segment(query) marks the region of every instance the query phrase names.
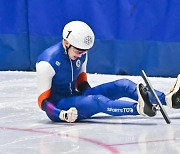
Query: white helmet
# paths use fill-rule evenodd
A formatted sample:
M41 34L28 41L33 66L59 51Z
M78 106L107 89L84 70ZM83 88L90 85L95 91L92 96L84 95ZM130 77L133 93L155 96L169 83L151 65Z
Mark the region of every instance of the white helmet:
M87 50L91 48L93 46L95 37L93 32L91 28L85 23L81 21L72 21L65 25L64 29L63 30L63 39L67 40L71 45L77 48L82 49L87 49Z

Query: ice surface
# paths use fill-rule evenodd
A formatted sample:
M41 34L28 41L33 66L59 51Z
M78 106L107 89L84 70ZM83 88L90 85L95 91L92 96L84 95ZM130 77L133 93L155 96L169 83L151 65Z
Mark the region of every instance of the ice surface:
M165 106L165 108L172 122L170 125L166 124L160 113L155 117L150 118L139 116L130 116L114 117L101 113L97 114L93 118L84 120L78 123L53 123L46 117L45 113L38 108L37 101L37 89L36 76L35 72L13 72L9 71L7 72L0 72L0 154L69 154L67 153L88 154L94 153L103 154L109 153L136 154L150 154L154 153L167 154L171 153L176 154L180 153L180 110L171 109ZM88 74L88 79L91 85L92 86L122 78L127 78L137 83L142 82L142 78L138 76L122 76L108 75ZM153 77L149 78L156 89L163 91L167 93L174 84L176 79L174 78L158 78Z

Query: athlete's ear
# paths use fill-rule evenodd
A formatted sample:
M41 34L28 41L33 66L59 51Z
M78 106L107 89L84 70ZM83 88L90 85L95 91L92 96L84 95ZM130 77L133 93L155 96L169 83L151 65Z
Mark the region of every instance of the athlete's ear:
M63 39L63 44L65 47L69 47L70 44L67 40Z

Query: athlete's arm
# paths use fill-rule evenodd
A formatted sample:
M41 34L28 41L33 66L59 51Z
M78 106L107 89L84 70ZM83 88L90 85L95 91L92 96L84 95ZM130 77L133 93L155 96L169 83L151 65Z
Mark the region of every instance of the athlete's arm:
M37 77L38 83L38 89L39 93L38 102L39 107L46 112L50 119L54 121L59 121L60 110L55 107L52 102L51 103L48 99L51 93L51 89L52 79L55 74L55 72L53 68L48 62L44 61L40 61L40 62L36 64Z
M55 72L53 68L48 62L42 61L38 63L37 62L36 67L38 83L39 95L38 100L38 104L41 109L45 111L49 118L53 121L58 122L62 120L62 121L73 122L77 119L77 111L75 108L71 108L68 110L67 111L61 110L55 107L53 103L48 100L49 97L51 93L51 89L52 79L55 74Z

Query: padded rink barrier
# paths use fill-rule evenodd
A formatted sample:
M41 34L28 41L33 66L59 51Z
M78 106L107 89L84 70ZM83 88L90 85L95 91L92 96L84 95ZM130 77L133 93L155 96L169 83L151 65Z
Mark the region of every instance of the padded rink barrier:
M107 73L107 74L128 75L140 75L142 69L146 70L147 74L151 76L176 77L180 72L179 58L180 54L180 42L171 42L149 41L128 41L118 40L114 41L108 40L97 40L94 48L89 53L88 71L89 69L93 73L97 72L102 74Z
M56 0L52 1L46 0L30 0L32 1L24 0L14 1L11 3L5 0L1 0L0 8L1 12L0 25L0 45L1 61L0 70L35 70L36 59L43 50L56 43L62 40L61 33L64 26L67 22L74 20L82 20L89 24L95 32L96 39L94 47L90 50L87 71L90 73L117 74L140 75L142 69L146 71L149 76L167 76L176 77L180 72L179 58L180 48L180 33L179 29L180 25L180 0L169 1L171 0L150 0L139 1L135 0L115 0L103 2L104 0L89 1L79 0L74 1L70 0Z
M0 0L0 70L6 71L7 70L30 70L30 58L29 53L30 55L29 45L29 41L28 24L27 19L28 21L27 12L27 4L26 0L20 0L16 1L12 0Z

